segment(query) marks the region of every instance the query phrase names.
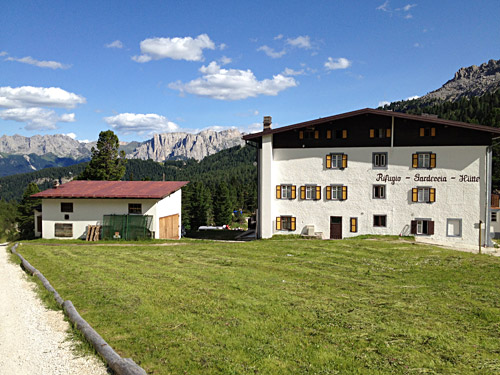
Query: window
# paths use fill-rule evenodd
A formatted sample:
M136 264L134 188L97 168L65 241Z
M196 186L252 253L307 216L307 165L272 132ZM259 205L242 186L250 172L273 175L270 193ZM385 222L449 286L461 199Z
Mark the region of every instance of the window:
M355 217L351 217L350 220L350 232L353 233L357 232L357 220L359 220Z
M319 131L312 128L308 129L302 130L299 131L299 139L319 139Z
M73 226L72 224L62 223L55 223L55 229L54 231L55 237L73 237Z
M491 220L492 222L496 222L497 220L497 213L496 211L492 211L491 214Z
M282 230L295 231L296 227L296 218L291 216L281 216L276 218L276 230Z
M316 185L306 185L300 187L300 198L303 200L317 200L321 199L321 187Z
M419 133L420 137L430 137L428 136L434 137L436 134L436 129L433 127L427 127L423 128L420 128Z
M326 199L329 200L346 200L347 198L347 186L339 185L331 185L326 187Z
M276 188L276 198L279 199L295 199L296 197L296 187L297 186L288 184L286 185L277 185Z
M376 168L386 168L387 166L387 153L383 152L385 153L373 153L372 155L372 159L373 167Z
M373 188L373 198L378 199L385 199L386 197L386 186L384 185L374 185Z
M128 213L131 214L142 214L142 204L134 203L129 203L128 206Z
M427 152L423 152L421 153L416 153L412 155L412 167L415 168L424 168L431 169L436 167L436 154L434 153Z
M326 155L326 168L329 169L342 169L347 168L347 154L336 153L334 154L330 154Z
M326 132L326 138L328 139L332 139L333 137L339 139L346 139L347 137L347 131L346 129L342 129L332 130L328 129Z
M429 219L418 219L411 221L411 234L420 235L430 235L434 234L434 222Z
M67 202L61 202L61 212L68 212L72 213L73 211L73 203Z
M461 219L454 219L451 218L447 219L447 236L450 237L461 237L462 235L461 231L462 221Z
M386 227L386 215L374 215L373 218L373 226L376 227Z
M378 129L370 129L370 138L390 138L391 136L391 129L389 128L380 128Z
M436 198L436 190L435 188L425 187L419 187L417 188L413 188L412 191L412 202L425 203L431 203L435 202Z

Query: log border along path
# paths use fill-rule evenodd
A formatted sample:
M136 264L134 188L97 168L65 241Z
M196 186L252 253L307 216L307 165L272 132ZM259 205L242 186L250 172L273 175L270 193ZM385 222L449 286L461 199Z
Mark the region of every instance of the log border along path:
M69 323L64 320L63 312L46 309L35 292L36 285L28 280L21 267L9 261L6 247L4 243L0 248L0 375L7 375L14 374L18 375L37 374L53 375L66 374L101 375L108 374L106 367L96 356L78 356L74 350L74 344L68 336Z

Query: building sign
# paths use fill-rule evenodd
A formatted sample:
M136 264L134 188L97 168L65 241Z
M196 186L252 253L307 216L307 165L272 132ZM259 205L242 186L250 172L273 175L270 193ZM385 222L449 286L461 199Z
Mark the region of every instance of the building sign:
M445 176L441 176L421 175L419 172L412 177L410 176L405 177L405 180L410 180L414 182L430 182L439 183L444 182L444 183L448 182L448 179L453 180L458 180L458 182L471 183L480 182L480 176L462 175L449 177ZM393 176L386 174L378 173L376 176L376 182L380 182L389 183L393 185L396 183L401 182L402 178L401 176Z

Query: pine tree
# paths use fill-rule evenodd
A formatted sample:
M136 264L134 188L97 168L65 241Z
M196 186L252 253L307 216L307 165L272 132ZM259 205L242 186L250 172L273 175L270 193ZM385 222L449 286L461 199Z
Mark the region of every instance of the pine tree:
M86 168L78 178L82 180L101 180L118 181L125 175L125 166L126 160L124 151L119 152L119 140L112 130L100 132L96 148L92 147L92 158Z
M216 225L227 225L231 224L232 220L232 207L231 203L232 201L228 187L226 183L223 180L219 185L217 191L216 197L214 201L214 218Z
M24 192L23 197L21 201L18 206L18 215L17 219L19 232L22 239L30 239L34 238L34 224L35 226L34 217L34 210L36 206L40 205L41 201L40 199L31 199L30 196L40 191L39 187L35 183L31 182L27 187Z

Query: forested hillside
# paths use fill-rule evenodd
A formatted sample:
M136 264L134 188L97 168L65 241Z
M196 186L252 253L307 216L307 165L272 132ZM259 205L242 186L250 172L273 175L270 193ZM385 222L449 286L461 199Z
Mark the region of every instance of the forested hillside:
M412 114L421 114L423 113L434 114L441 118L496 127L500 127L500 89L493 93L487 93L480 97L462 98L457 101L453 102L444 101L440 100L426 101L419 99L404 101L394 102L383 107L383 109ZM494 140L493 147L493 189L500 189L500 142Z
M150 160L140 160L136 159L128 160L126 165L125 180L186 180L192 182L183 189L183 223L187 227L211 224L226 224L224 216L221 211L226 212L240 209L251 212L255 211L257 196L257 170L254 164L256 157L255 148L238 146L221 151L198 162L193 159L182 161L169 161L161 163ZM0 198L9 201L19 201L24 191L30 182L34 182L43 190L49 188L56 179L62 182L80 174L88 163L80 163L69 167L49 168L34 172L9 176L0 178Z

